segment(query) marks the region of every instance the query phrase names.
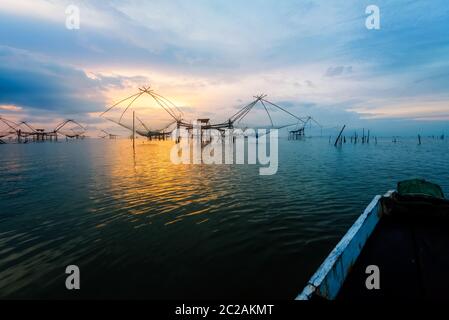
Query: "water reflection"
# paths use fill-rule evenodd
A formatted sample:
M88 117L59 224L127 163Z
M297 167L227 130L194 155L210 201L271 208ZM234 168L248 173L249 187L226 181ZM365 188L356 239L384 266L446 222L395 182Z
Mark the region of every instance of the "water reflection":
M377 145L346 145L336 150L325 138L299 141L279 140L279 172L272 176L260 176L257 165L174 165L168 155L173 142L136 140L135 152L128 140L2 146L3 156L0 161L0 297L74 297L63 286L65 265L79 264L82 274L82 290L75 294L79 297L176 298L260 297L294 298L324 257L375 194L394 188L398 180L413 177L424 177L441 185L445 191L449 190L449 155L446 141L433 142L424 140L419 147L415 141L379 141Z

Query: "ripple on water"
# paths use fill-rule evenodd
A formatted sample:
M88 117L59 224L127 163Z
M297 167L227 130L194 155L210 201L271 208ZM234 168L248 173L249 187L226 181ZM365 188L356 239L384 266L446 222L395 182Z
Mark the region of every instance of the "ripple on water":
M326 139L315 138L302 141L280 141L279 171L275 176L258 176L258 167L239 165L206 166L174 165L169 162L170 142L138 143L134 155L129 141L84 141L77 143L36 144L28 145L2 145L2 157L0 161L0 297L68 297L62 286L65 266L73 263L82 267L84 286L81 295L85 297L209 298L214 297L269 297L292 298L299 291L313 271L375 195L394 188L398 180L420 176L440 184L447 193L449 189L449 155L446 141L424 141L419 148L413 140L393 144L388 140L379 140L378 145L345 145L341 148L333 148Z

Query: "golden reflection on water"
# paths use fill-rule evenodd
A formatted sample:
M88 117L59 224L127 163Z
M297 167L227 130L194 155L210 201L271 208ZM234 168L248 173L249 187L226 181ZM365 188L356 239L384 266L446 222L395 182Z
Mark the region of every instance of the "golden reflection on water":
M211 175L211 169L216 170L215 166L180 164L173 164L170 160L170 150L175 144L171 141L149 141L137 138L134 151L130 140L121 140L108 142L110 146L106 151L105 158L109 159L109 185L106 189L112 190L111 197L116 200L129 215L137 216L142 215L152 218L159 215L170 214L165 220L164 225L168 226L193 216L203 216L196 223L200 224L208 221L207 215L210 211L208 204L220 196L220 191L214 190ZM189 211L184 208L190 206Z
M1 156L0 231L0 297L38 297L73 298L73 292L66 291L64 268L73 262L81 266L87 286L79 292L86 298L139 298L232 297L237 292L246 292L245 297L286 298L293 296L367 205L374 195L392 188L399 181L417 174L442 186L448 195L448 141L427 141L418 147L415 139L394 144L389 139L377 144L354 145L348 144L338 149L329 144L327 138L298 141L280 140L280 168L275 176L260 176L256 165L175 165L169 160L172 142L137 140L134 154L131 140L102 140L2 146L6 152ZM262 281L260 275L271 275Z

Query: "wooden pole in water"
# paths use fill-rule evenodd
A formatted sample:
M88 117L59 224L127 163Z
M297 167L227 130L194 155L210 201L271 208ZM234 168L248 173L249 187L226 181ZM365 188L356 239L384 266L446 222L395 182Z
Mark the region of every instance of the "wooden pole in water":
M421 145L421 137L418 133L418 144Z
M135 149L135 112L133 109L133 132L132 136L133 142L133 149Z
M367 141L368 144L369 142L370 134L370 130L368 130Z
M337 146L337 144L346 126L347 125L344 125L341 130L336 140L335 141L334 146Z

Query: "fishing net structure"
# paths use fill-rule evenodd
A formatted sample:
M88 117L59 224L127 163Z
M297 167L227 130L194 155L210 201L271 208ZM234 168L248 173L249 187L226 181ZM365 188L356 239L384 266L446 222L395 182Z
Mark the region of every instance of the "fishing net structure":
M111 139L116 139L120 136L119 135L110 133L107 131L103 129L101 129L99 134L98 137L104 139L108 138Z
M10 137L18 137L16 136L25 137L32 136L37 131L32 126L25 121L22 121L17 123L15 122L2 117L0 117L0 125L1 123L0 130L0 140L1 138Z
M302 117L298 116L293 113L286 107L280 106L279 104L272 102L267 99L265 94L262 94L254 97L256 99L252 101L239 110L228 119L228 124L232 124L232 127L245 129L246 128L264 128L268 130L273 129L278 129L288 128L292 131L304 132L305 127L312 122L314 122L319 125L311 116Z
M168 99L148 87L141 87L138 92L115 103L100 115L108 120L113 122L128 130L133 131L133 128L138 135L149 137L155 135L168 134L175 128L183 125L183 111Z
M101 115L102 117L142 136L150 137L170 134L176 128L185 128L192 131L193 125L193 120L188 121L184 119L184 115L181 109L168 99L148 87L141 87L138 92L119 101L110 106ZM294 114L286 108L267 100L266 95L262 94L254 97L255 99L241 108L225 121L213 123L208 119L197 119L203 130L216 129L223 131L226 129L239 128L243 129L250 128L282 129L283 128L292 127L293 131L304 132L305 126L313 121L317 122L310 117L300 117Z
M84 127L76 121L71 119L69 119L64 121L57 125L53 131L55 133L63 135L67 137L68 138L74 138L82 136L86 133L86 128Z
M74 120L68 119L58 124L53 130L49 131L42 129L38 129L34 127L26 121L16 122L0 117L0 139L5 138L13 138L21 142L22 138L26 141L30 139L40 141L51 139L57 139L58 135L62 135L68 138L83 138L86 130L83 126Z
M16 132L15 128L17 125L17 124L13 122L2 117L0 117L0 139L10 137L16 134Z

